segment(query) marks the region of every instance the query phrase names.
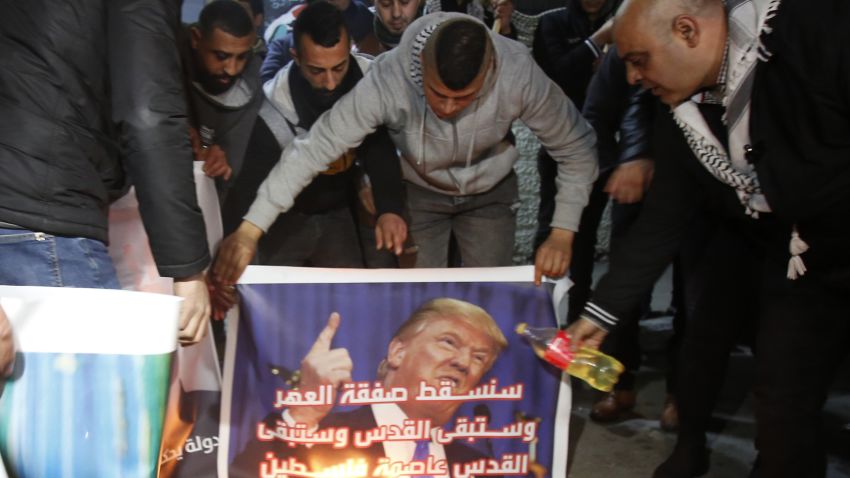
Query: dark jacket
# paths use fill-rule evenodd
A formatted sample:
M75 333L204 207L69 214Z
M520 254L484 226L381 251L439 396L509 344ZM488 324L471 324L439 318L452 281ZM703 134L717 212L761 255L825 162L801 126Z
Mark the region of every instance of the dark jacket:
M581 109L583 105L587 88L593 74L593 63L601 54L597 47L589 44L589 37L603 25L613 11L614 2L608 1L596 21L591 21L582 8L580 0L568 0L566 8L545 14L540 19L534 36L533 49L534 58L547 75L558 84L567 96Z
M650 92L628 84L626 80L625 62L618 57L616 47L612 47L603 58L587 89L587 94L582 113L597 133L597 146L599 153L599 167L602 172L631 160L649 156L651 147L650 140L651 125L654 108L654 102Z
M132 182L136 187L141 212L161 275L182 278L200 272L209 262L204 223L196 200L180 65L175 39L178 17L178 3L164 0L112 0L106 1L34 0L6 3L0 16L0 172L0 221L55 235L84 237L107 242L107 207Z
M759 219L748 218L733 189L714 178L694 156L666 106L659 106L654 128L656 168L640 217L618 250L613 251L609 273L601 279L585 315L607 328L614 324L598 308L616 318L625 316L655 281L677 249L693 215L711 213L728 226L737 229L742 240L755 241L770 269L782 271L790 256L787 249L793 224L811 248L801 256L808 270L802 280L816 281L822 287L850 292L850 171L850 41L850 32L845 28L850 20L850 4L843 0L830 0L815 10L802 1L784 1L771 23L774 32L762 38L773 56L757 65L752 95L750 131L754 152L747 158L754 162L762 188L773 212L762 214ZM710 116L701 106L703 114L719 139L725 138L719 110Z
M229 191L241 171L253 126L263 100L262 83L260 79L260 66L264 60L254 53L247 62L244 69L230 88L220 95L210 95L197 80L195 53L191 47L191 29L187 27L182 29L183 36L179 39L188 95L189 123L199 132L205 129L212 135L211 143L219 146L225 153L228 164L232 169L231 179L225 180L221 177L215 178L220 203L224 202ZM238 96L233 92L242 92Z
M303 78L297 65L292 62L267 88L270 96L278 99L267 98L267 103L257 118L252 131L246 156L248 160L242 174L237 179L222 209L225 232L234 230L240 223L256 197L260 186L280 159L283 150L295 137L308 131L320 113L331 107L332 102L324 97L320 109L312 110L310 98L316 99L316 95ZM296 197L292 210L304 214L318 214L349 206L356 200L355 186L361 168L372 180L375 205L379 215L389 212L402 215L403 193L400 165L395 147L385 126L381 126L346 156L354 158L359 167L355 165L317 175ZM349 71L335 92L335 98L344 95L362 78L360 63L368 64L365 55L351 57ZM272 127L282 131L273 132ZM275 224L285 224L284 220Z

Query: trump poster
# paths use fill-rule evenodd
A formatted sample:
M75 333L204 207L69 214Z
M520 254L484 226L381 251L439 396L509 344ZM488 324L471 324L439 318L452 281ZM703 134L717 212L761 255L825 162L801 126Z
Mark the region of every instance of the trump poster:
M435 270L344 270L250 267L239 284L240 312L229 317L218 460L219 477L400 477L565 476L570 388L560 371L538 359L530 345L513 331L522 322L531 327L557 327L551 287L533 285L531 267Z

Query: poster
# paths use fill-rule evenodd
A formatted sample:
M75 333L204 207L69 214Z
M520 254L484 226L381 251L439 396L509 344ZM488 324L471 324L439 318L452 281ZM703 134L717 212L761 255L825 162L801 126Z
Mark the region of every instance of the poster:
M198 344L178 347L174 360L171 383L168 392L168 404L161 448L159 477L164 478L187 476L215 476L215 456L217 450L221 385L221 377L212 324L206 335ZM173 279L160 277L149 246L134 188L110 206L109 220L110 252L122 289L170 294L173 290ZM195 161L193 167L198 203L203 214L211 256L222 237L222 225L215 182L203 172L203 162Z
M539 360L513 329L522 321L533 327L556 327L551 288L533 286L531 266L493 269L350 270L250 267L240 283L241 310L229 317L218 462L219 477L325 477L426 476L464 478L471 476L566 476L567 435L571 394L568 383L557 369ZM425 305L427 318L401 326Z
M156 477L171 362L176 347L178 311L181 299L155 294L97 289L0 286L0 302L12 325L17 351L13 376L0 384L0 454L9 476L28 477L68 476L91 477Z

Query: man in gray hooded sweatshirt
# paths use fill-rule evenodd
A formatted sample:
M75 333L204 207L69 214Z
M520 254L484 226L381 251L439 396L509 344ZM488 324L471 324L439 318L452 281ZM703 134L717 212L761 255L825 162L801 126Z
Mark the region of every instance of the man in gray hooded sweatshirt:
M516 178L512 168L519 155L507 138L513 120L523 120L558 163L556 207L550 236L539 249L535 260L535 280L563 275L569 263L573 235L597 172L594 132L556 84L539 68L523 45L488 31L484 25L467 14L437 13L417 19L405 32L398 47L380 56L357 86L317 120L308 134L289 145L263 184L239 229L223 241L213 272L219 280L233 285L255 253L257 241L280 213L289 209L298 193L345 150L355 146L378 127L385 124L400 154L410 220L410 234L418 248L416 267L446 267L450 232L455 234L465 267L510 266L515 226ZM399 240L392 248L399 254L403 247Z

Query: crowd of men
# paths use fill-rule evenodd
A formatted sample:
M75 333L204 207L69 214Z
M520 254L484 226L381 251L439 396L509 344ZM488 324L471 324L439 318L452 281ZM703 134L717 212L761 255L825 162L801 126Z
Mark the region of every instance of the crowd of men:
M417 267L491 267L511 265L518 198L513 123L520 119L540 141L541 211L535 257L535 282L569 273L574 278L569 329L579 344L606 347L634 372L640 364L635 329L654 281L676 257L683 315L668 386L671 398L664 420L679 433L674 453L654 472L657 477L700 476L709 466L705 434L729 353L746 327L755 330L758 476L824 477L826 461L817 418L850 336L850 46L850 5L842 0L825 0L816 10L799 0L592 0L567 0L566 9L542 16L532 51L516 40L512 2L441 2L429 12L419 0L376 0L373 12L358 0L309 2L295 7L263 42L261 2L216 0L206 5L195 25L180 25L177 3L160 0L60 1L35 0L7 6L0 26L0 284L119 288L116 272L107 253L108 205L134 185L159 274L174 278L174 293L184 298L178 336L186 345L202 338L211 314L220 316L235 303L234 285L249 264L334 267L398 267L400 263ZM203 161L205 174L215 178L226 236L212 260L193 183L193 161ZM594 234L608 197L615 199L615 239L609 271L591 292ZM607 420L634 405L634 381L628 377L593 412ZM14 332L0 309L0 371L12 370Z

